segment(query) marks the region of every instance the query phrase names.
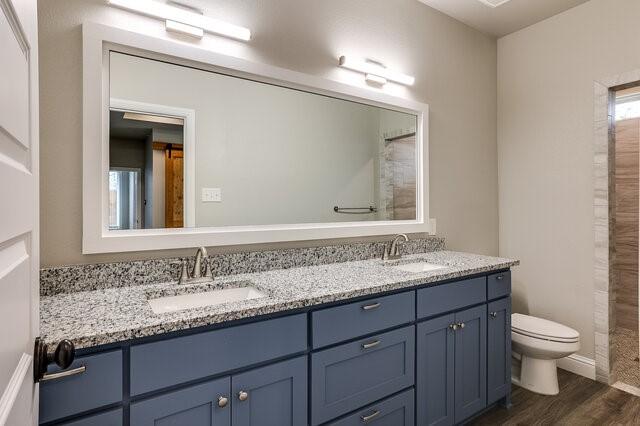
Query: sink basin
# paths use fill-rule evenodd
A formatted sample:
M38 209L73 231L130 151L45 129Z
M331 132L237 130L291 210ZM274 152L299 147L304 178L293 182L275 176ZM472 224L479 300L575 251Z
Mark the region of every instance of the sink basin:
M435 264L431 264L426 262L417 262L413 263L402 264L393 266L393 268L413 273L417 273L428 272L446 268L448 267Z
M267 293L263 292L252 286L247 286L218 289L191 293L152 298L147 301L154 313L159 314L173 312L188 309L217 305L266 297Z

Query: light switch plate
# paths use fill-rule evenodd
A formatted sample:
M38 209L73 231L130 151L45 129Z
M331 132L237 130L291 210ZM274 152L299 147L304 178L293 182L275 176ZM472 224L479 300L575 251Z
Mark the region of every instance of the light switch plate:
M202 188L202 202L222 202L222 197L221 188Z

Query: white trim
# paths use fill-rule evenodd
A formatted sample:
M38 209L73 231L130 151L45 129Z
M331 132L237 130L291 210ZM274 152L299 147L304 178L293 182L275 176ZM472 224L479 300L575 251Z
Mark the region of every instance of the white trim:
M32 358L30 354L23 353L0 399L0 426L4 426L7 420L23 384L25 378L30 370Z
M383 92L349 85L285 69L224 55L189 44L150 36L93 23L84 23L83 28L83 253L122 252L194 247L260 243L279 241L295 241L409 233L433 233L433 221L429 217L429 189L426 179L429 175L428 136L428 105L412 100L395 97ZM108 147L97 143L108 130L105 101L110 96L104 77L109 75L104 51L104 45L124 46L124 50L137 50L146 56L163 58L174 63L196 65L200 68L263 82L335 97L417 115L416 142L416 154L421 163L417 173L417 220L410 221L349 222L316 224L285 224L261 226L242 226L109 231L103 216L102 196L106 184L105 159L108 155Z
M577 354L573 354L569 356L558 360L557 363L558 367L571 372L585 377L594 380L596 379L596 373L595 360Z
M183 133L183 152L185 165L183 186L184 188L184 215L186 227L195 227L195 204L196 200L195 175L195 110L141 102L123 99L110 98L110 109L129 112L148 113L155 115L159 115L182 118L184 120ZM108 223L108 187L104 186L102 190L103 192L103 223ZM105 134L106 139L103 143L109 144L109 135Z

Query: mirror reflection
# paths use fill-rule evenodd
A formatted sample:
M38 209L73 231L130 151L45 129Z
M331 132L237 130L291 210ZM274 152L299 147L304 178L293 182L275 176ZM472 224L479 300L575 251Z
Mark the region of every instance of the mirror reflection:
M416 177L417 173L416 116L388 109L112 51L110 55L109 206L109 228L115 230L128 229L260 225L402 220L416 220Z

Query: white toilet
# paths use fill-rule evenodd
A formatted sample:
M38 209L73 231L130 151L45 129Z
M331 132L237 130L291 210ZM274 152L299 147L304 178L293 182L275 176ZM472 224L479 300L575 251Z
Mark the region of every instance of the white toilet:
M540 394L551 395L556 395L559 391L556 366L556 360L570 355L578 351L580 347L579 334L575 329L544 319L526 315L515 313L511 315L512 322L511 326L512 332L512 351L520 357L521 361L520 375L512 376L512 382L524 388Z

